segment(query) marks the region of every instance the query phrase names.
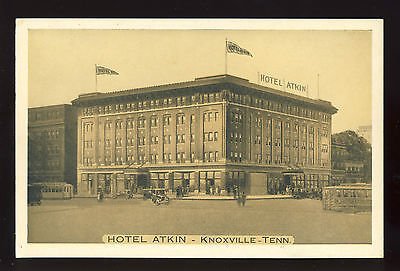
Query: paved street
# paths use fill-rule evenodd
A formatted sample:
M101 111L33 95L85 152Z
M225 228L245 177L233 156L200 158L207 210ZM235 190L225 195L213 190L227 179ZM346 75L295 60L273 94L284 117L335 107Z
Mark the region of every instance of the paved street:
M149 200L145 201L140 199L127 200L119 199L107 199L100 203L93 199L74 199L63 201L59 200L43 201L41 206L28 206L28 213L29 231L28 242L100 242L103 234L189 234L260 235L295 235L295 243L371 243L371 213L345 213L323 210L321 201L308 199L299 200L289 199L247 200L245 207L239 207L233 200L174 200L168 205L155 206Z

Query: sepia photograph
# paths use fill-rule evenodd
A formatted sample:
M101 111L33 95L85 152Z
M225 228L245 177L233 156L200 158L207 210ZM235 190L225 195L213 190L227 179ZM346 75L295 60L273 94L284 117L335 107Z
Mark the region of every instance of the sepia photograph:
M17 23L16 50L17 54L16 169L16 248L18 257L60 256L161 257L383 257L383 123L383 20L201 20L99 20L19 19Z

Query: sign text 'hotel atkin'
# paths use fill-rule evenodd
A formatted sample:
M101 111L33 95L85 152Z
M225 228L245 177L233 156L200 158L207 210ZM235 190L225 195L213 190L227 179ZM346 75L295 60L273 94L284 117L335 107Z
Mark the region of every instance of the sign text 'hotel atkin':
M287 81L284 79L277 78L263 73L258 73L258 80L260 84L274 88L278 88L285 91L290 91L304 93L304 94L308 93L308 85L303 84L290 81Z

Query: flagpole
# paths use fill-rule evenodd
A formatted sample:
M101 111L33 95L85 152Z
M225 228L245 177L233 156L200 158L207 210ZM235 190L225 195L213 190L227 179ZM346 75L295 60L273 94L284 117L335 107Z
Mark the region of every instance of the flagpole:
M227 37L225 40L225 74L227 74Z
M95 92L97 92L97 64L95 64Z
M317 77L317 97L319 100L319 79L320 75L318 72Z

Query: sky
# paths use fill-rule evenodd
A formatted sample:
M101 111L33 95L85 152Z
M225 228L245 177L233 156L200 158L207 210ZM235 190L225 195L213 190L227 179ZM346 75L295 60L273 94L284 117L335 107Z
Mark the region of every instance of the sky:
M71 29L66 30L54 29L30 29L28 35L28 106L33 107L65 103L69 103L83 93L113 91L186 81L191 81L198 77L211 76L225 73L225 56L227 60L227 73L259 84L258 73L265 74L288 81L300 83L309 87L308 94L310 98L317 98L329 101L340 111L333 116L332 131L338 132L350 129L355 130L362 125L371 125L371 32L356 30L148 30L93 30ZM226 38L251 52L253 57L234 54L225 54L225 42ZM95 63L118 71L118 76L101 75L97 77L96 89ZM304 96L307 94L292 92Z

